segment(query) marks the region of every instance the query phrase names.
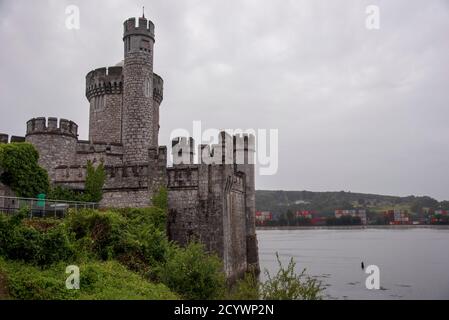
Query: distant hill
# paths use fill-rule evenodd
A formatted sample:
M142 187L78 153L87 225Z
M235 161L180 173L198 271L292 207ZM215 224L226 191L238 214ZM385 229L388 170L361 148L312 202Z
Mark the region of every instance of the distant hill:
M439 209L449 209L449 202L445 201L439 202L431 197L423 196L411 196L403 197L372 194L355 193L342 191L338 192L287 191L278 191L258 190L256 193L256 209L259 211L270 211L277 216L290 210L294 212L298 210L314 210L323 215L332 215L336 209L344 209L363 208L373 212L380 212L385 210L394 208L407 210L411 213L420 214L424 208Z

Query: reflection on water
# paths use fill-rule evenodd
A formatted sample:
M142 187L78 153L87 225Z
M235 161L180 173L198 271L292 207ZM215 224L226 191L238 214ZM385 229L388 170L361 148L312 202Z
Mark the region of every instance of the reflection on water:
M449 299L449 229L419 228L407 228L401 229L381 228L371 229L311 229L289 230L258 230L259 250L261 269L267 269L272 274L276 272L278 267L274 253L278 252L282 262L287 264L291 256L297 263L297 271L301 272L305 267L308 274L322 281L326 286L325 294L327 299ZM366 265L377 265L380 269L380 290L369 290L364 286L367 276L361 268L361 261Z

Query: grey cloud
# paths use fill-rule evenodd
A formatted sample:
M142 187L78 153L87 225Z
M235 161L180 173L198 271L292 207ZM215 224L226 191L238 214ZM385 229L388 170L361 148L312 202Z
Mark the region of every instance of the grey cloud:
M447 88L449 81L449 7L445 0L417 1L350 1L298 0L284 1L266 0L200 1L163 0L145 2L147 16L156 24L155 71L165 78L165 99L161 108L161 143L168 144L170 131L176 128L191 129L193 120L202 120L204 128L280 128L280 167L277 175L257 177L257 187L271 189L346 190L398 195L425 194L441 199L449 199L449 125L449 94ZM1 0L0 5L0 60L1 132L23 136L26 121L33 116L58 116L76 121L80 126L82 138L87 138L88 120L88 105L84 95L84 76L92 68L113 65L122 59L122 23L127 17L140 15L142 1L24 1ZM64 27L65 7L69 4L78 4L81 10L81 30L71 32ZM369 31L365 28L365 7L370 4L379 5L381 12L381 30Z

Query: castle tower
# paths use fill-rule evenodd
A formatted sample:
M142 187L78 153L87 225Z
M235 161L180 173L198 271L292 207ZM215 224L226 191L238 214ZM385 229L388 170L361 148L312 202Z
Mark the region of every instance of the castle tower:
M122 93L123 89L122 66L115 66L113 67L96 69L88 73L86 77L86 96L90 104L89 125L89 140L93 143L114 143L118 144L122 142L122 102L123 98Z
M124 162L127 164L136 164L148 162L149 152L149 148L158 148L158 134L159 128L158 117L153 100L154 79L153 70L154 25L151 21L148 21L144 16L138 19L137 27L135 18L131 18L124 22L124 54L123 79L124 83L123 92L122 131L122 141L124 148Z
M51 181L55 181L55 168L60 165L70 165L75 163L76 148L78 139L78 127L75 122L64 119L60 119L58 124L58 118L47 118L42 117L40 118L33 118L27 122L27 128L26 141L34 145L39 153L39 164L47 170Z

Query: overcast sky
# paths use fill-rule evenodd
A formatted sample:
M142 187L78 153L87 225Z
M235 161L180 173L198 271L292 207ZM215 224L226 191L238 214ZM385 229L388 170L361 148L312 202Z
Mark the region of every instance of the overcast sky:
M62 1L0 0L0 132L24 136L26 121L35 116L52 116L71 119L80 125L80 139L88 139L88 103L85 97L85 75L93 68L114 65L123 59L122 24L125 19L140 15L142 5L146 6L146 15L157 25L154 68L165 80L164 100L161 108L161 144L168 144L170 132L178 127L192 130L192 120L201 120L204 128L245 128L279 129L279 170L275 176L257 176L257 189L311 190L316 191L346 191L400 195L429 195L441 200L449 197L449 0L416 1L404 0L372 1L260 0ZM80 7L80 30L67 30L65 9L70 3ZM367 5L377 5L380 9L380 30L368 30L365 26Z

